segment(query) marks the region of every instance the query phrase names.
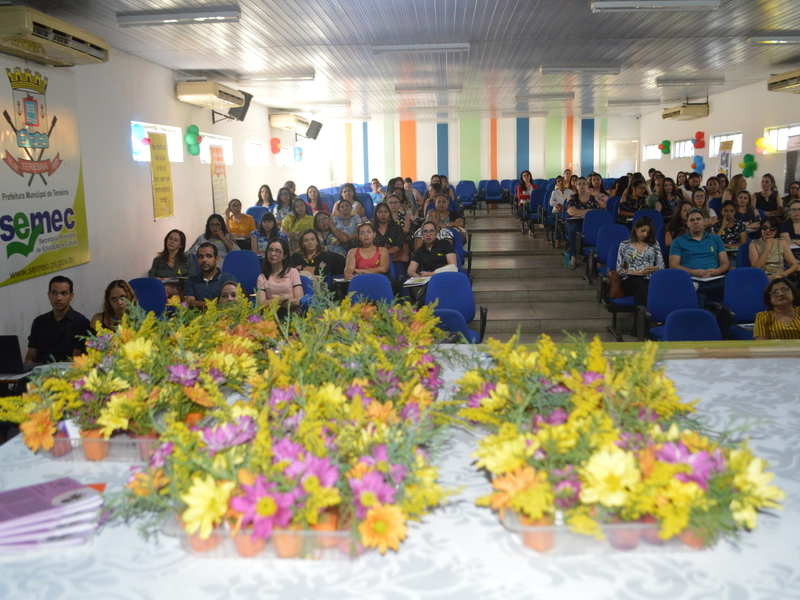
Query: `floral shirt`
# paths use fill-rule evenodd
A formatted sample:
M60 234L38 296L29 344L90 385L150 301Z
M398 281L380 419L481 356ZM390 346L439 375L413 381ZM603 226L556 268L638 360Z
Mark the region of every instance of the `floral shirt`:
M580 201L578 194L574 194L567 200L566 209L568 211L570 207L580 210L585 210L602 209L602 208L596 199L594 195L590 195L588 200L585 202Z
M323 247L326 251L336 253L346 258L347 252L347 248L341 244L336 236L330 231L325 232L317 231L318 234L322 241Z
M623 279L628 277L627 271L639 271L649 267L655 266L659 269L664 269L665 267L662 254L658 245L650 245L645 248L644 252L640 253L635 249L629 240L625 240L620 244L617 259L616 268L620 275Z
M746 231L746 224L742 221L734 220L733 226L722 229L722 221L710 227L710 231L719 235L722 239L725 245L740 245L740 234Z
M292 207L285 207L277 203L273 209L273 213L275 216L275 218L280 226L287 215L292 214Z
M269 240L257 229L250 234L250 237L256 239L257 244L257 248L259 252L265 252L268 246ZM283 232L279 232L276 237L271 238L273 241L278 237L288 241L287 236Z

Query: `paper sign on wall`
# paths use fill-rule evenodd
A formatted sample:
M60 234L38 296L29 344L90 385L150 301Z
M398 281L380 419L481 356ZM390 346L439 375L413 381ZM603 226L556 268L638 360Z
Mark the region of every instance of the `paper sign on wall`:
M720 142L719 153L719 161L718 174L723 174L730 179L730 165L731 155L734 143L733 140L729 140Z
M154 217L157 220L174 216L174 199L166 134L150 132L149 137L151 141L150 146Z
M215 214L224 214L228 204L228 197L226 171L223 147L218 145L209 147L212 185L212 193Z

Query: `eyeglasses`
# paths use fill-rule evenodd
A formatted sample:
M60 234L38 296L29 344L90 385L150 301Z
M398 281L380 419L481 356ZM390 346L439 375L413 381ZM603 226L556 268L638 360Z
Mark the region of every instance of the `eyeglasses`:
M780 294L785 294L789 292L789 288L785 287L775 289L771 291L770 292L771 297L772 296Z
M790 208L789 211L792 212L800 212L800 207L795 207L797 208Z
M268 248L266 252L270 254L273 254L278 255L283 254L283 250L278 248L279 249L273 248Z
M761 229L761 231L777 231L777 228L773 226L763 226L759 229Z
M423 229L422 234L436 234L436 230L424 230Z
M222 224L218 222L213 222L209 223L209 225L210 228L221 228L222 226Z

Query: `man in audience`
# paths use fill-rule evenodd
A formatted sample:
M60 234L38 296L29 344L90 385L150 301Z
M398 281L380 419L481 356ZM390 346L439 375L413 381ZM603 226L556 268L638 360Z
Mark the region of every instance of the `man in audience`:
M705 219L701 210L694 208L688 211L687 220L688 233L675 239L670 246L669 268L685 270L695 279L699 286L697 289L699 300L703 303L707 300L721 301L724 288L724 276L730 267L725 246L720 236L708 233L705 229ZM705 278L716 278L708 281L697 281Z
M217 247L207 242L201 244L198 248L196 255L199 269L199 273L186 279L184 290L185 300L191 307L206 308L206 300L218 299L223 285L228 282L236 283L236 278L231 274L222 272L218 268L219 257Z
M82 338L89 334L90 324L89 320L70 306L71 302L74 297L72 280L64 276L55 276L49 282L48 297L52 310L35 318L33 322L28 342L28 348L25 359L25 363L47 362L54 361L61 362L85 353L85 342Z

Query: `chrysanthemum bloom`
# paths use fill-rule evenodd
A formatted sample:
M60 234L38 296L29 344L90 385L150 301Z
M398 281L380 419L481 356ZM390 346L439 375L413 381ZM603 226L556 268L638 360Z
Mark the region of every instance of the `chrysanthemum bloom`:
M599 451L592 455L585 467L581 471L584 483L580 493L581 502L588 503L598 502L607 507L618 507L624 505L631 487L635 485L640 479L640 473L637 467L634 455L619 448L614 448Z
M54 445L54 435L57 430L56 424L50 419L50 411L45 409L31 414L29 420L22 423L20 427L25 444L34 452L38 451L40 447L46 450L50 450Z
M243 514L242 526L253 525L253 536L264 539L269 538L274 527L286 527L292 519L292 513L290 509L293 502L293 493L282 494L276 491L276 485L273 481L269 483L263 475L257 477L254 486L242 485L245 494L234 498L231 502L231 508Z
M374 471L366 474L360 479L353 478L348 481L356 499L356 515L359 519L363 518L369 509L380 504L390 503L394 503L395 488L386 483L381 473Z
M181 500L186 503L187 508L181 516L187 533L191 535L198 532L201 539L208 539L215 525L219 523L227 511L229 497L236 484L230 481L217 482L211 475L206 475L204 479L198 476L193 477L192 485L187 493L180 495Z
M256 430L256 425L250 416L245 416L238 419L237 423L227 423L211 427L205 428L202 433L202 439L206 443L209 453L212 457L217 453L222 451L228 448L242 444L250 440L255 436Z
M397 552L400 542L407 536L407 527L405 523L405 514L397 505L384 505L378 504L369 510L364 521L358 527L364 547L377 547L383 555L389 547Z
M169 382L177 383L182 386L191 387L196 383L200 373L200 369L194 369L182 364L176 364L174 365L170 365L166 368L170 373Z

